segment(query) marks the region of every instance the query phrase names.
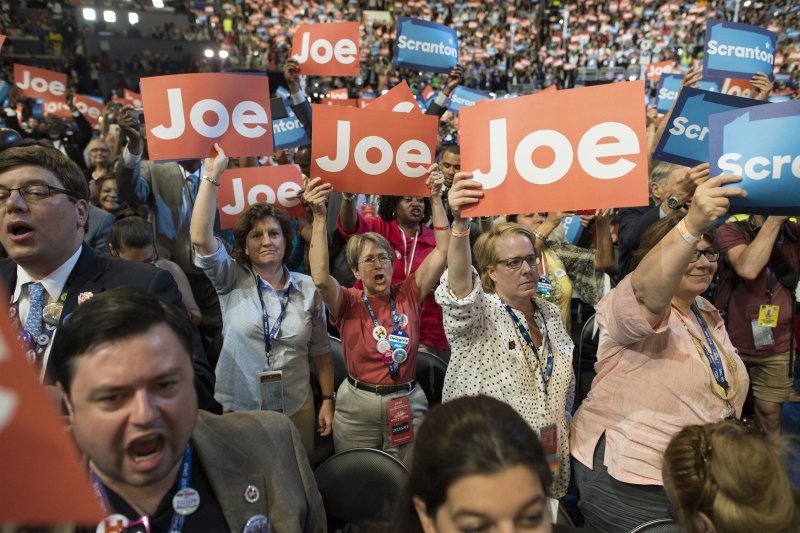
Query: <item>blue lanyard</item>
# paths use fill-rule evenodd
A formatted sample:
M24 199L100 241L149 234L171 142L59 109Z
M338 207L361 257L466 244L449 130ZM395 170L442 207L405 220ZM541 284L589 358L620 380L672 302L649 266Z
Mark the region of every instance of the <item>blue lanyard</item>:
M257 289L262 310L263 330L265 349L265 353L267 360L267 365L271 366L271 353L272 345L280 328L286 310L291 289L291 284L282 293L280 301L280 312L272 328L270 328L269 316L264 301L262 289L262 280L259 275L255 275Z
M393 333L400 329L400 324L401 320L399 315L396 310L396 305L393 290L391 287L390 292L390 301L391 319L393 326ZM371 318L375 329L381 325L369 301L365 291L362 291L362 300ZM384 363L388 369L391 377L395 380L398 375L399 369L399 364L391 359L384 359Z
M188 487L191 480L191 467L192 461L191 446L187 443L185 450L180 472L180 478L178 488L178 492ZM182 530L184 524L185 516L181 515L174 511L169 531L171 533L175 532L180 533Z
M93 492L96 498L101 505L105 514L109 516L115 512L110 504L109 498L103 485L96 473L93 470L89 469ZM189 486L191 479L191 466L192 460L191 445L187 443L182 462L178 487L177 492L181 491ZM185 517L173 511L173 515L169 529L170 533L175 532L180 532L183 527ZM149 517L145 515L147 527L149 532Z
M395 329L399 328L400 321L400 317L396 310L396 305L393 290L390 290L390 300L391 320ZM365 291L362 291L362 299L375 327L377 327L381 325L369 301Z
M727 391L729 385L726 379L725 374L720 355L717 348L712 340L706 324L695 305L693 303L690 307L694 314L705 336L711 352L703 345L703 351L708 361L717 384Z
M552 372L554 364L554 358L551 339L547 333L546 321L542 313L542 320L544 324L544 333L547 340L547 345L548 353L544 370L542 370L538 351L527 328L523 325L510 306L504 303L505 308L528 346L533 352L536 357L543 384L544 392L546 396L548 392L548 385Z

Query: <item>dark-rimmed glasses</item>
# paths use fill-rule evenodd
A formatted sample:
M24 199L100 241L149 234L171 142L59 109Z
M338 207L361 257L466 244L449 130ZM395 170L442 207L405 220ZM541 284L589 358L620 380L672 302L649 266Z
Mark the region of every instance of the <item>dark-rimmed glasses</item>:
M719 250L710 248L703 250L695 249L693 257L689 263L694 263L700 260L701 256L705 256L709 262L714 263L718 261L720 254Z
M27 201L37 201L46 199L56 193L64 194L74 199L74 195L68 190L45 184L30 184L15 188L0 188L0 203L4 203L10 196L12 191L18 191L20 196Z

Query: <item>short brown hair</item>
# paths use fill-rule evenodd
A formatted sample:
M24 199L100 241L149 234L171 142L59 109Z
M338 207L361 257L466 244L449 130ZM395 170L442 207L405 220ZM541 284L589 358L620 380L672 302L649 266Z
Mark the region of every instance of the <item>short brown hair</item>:
M70 200L89 200L88 184L84 175L79 166L67 156L55 148L41 145L28 146L11 148L0 152L0 174L21 166L34 166L44 168L53 174L68 192Z
M273 217L278 221L282 231L285 244L285 249L282 262L286 264L292 252L294 242L294 231L290 218L285 210L272 204L256 203L250 206L241 216L233 229L234 243L231 257L241 265L250 265L251 261L246 252L247 247L246 243L248 235L257 222L268 217Z
M374 232L367 232L362 234L353 236L348 240L346 248L346 259L348 264L353 270L357 270L360 254L365 246L370 242L384 249L390 256L392 261L394 261L394 252L390 244L386 238L379 234Z
M502 237L507 235L520 234L526 237L530 240L532 245L535 245L535 239L533 233L526 228L514 222L504 222L493 225L489 231L480 235L474 245L474 254L478 267L484 291L488 293L495 293L495 288L494 283L487 271L488 267L495 265L498 259L497 248L497 241Z

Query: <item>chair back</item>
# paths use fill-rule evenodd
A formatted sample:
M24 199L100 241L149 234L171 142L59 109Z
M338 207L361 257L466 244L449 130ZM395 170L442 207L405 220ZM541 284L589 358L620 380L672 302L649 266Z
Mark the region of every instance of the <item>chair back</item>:
M334 455L319 466L314 474L319 490L322 496L331 531L346 524L358 524L366 522L386 522L391 521L398 501L408 479L409 472L399 460L380 450L365 448L353 448Z
M419 350L417 357L416 379L428 399L429 406L437 405L441 403L445 375L447 368L447 364L440 357L423 350Z
M677 533L685 531L684 529L680 527L678 523L671 519L667 518L663 518L650 521L640 525L629 532L632 533Z
M330 335L330 342L333 359L334 381L334 390L337 390L341 384L348 376L348 372L343 353L342 343L340 339Z

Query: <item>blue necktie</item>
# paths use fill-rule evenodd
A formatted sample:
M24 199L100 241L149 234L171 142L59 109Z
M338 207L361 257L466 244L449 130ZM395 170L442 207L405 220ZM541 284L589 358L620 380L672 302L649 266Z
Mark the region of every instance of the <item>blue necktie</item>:
M24 330L29 333L34 342L41 333L44 307L44 288L42 284L38 282L32 282L27 284L29 295L30 306L26 322L24 326Z

